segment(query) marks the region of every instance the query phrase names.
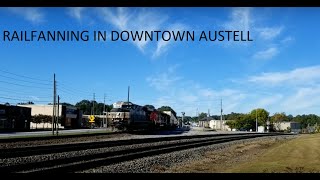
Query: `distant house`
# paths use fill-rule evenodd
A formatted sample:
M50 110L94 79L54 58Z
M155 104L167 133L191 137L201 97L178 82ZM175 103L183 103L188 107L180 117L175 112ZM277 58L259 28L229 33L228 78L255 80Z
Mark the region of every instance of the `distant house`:
M209 125L210 128L218 130L227 131L231 131L231 128L227 125L226 124L227 121L231 121L229 120L218 120L212 119L214 120L210 120ZM221 124L222 122L222 126Z
M81 126L82 112L81 110L75 107L62 105L60 105L56 107L59 108L59 114L58 114L61 119L61 124L60 122L58 126L61 128L80 128ZM48 115L52 116L53 110L53 105L40 105L28 104L26 105L18 105L16 106L32 108L31 109L31 115L33 116L41 114L44 115ZM45 128L52 128L52 123L40 123L39 126ZM32 129L37 128L37 124L31 122L30 124L30 128Z
M274 127L276 131L285 131L290 129L291 132L300 133L301 133L301 124L298 122L280 122L278 123L274 123Z
M227 131L231 131L231 130L228 125L225 124L225 123L230 120L217 120L212 117L206 117L200 120L199 121L199 127L209 128L219 130ZM220 124L222 121L222 126L220 126Z
M210 128L210 120L214 120L214 118L210 117L205 117L199 120L199 127Z

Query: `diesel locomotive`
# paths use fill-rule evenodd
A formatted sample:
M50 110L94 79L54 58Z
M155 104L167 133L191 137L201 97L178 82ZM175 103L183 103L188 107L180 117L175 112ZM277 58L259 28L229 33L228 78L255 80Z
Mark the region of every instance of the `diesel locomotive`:
M163 128L163 129L174 128L178 126L178 121L171 111L157 111L154 107L149 105L143 106L138 105L131 102L117 101L119 102L113 103L113 107L110 112L107 113L107 119L108 123L112 129L124 130L124 131L128 130L128 131L132 130L141 129L149 130Z

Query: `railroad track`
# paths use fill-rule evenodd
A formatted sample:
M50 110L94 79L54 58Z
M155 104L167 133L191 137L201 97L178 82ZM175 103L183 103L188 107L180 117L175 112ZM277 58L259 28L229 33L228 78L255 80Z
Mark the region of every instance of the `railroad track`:
M9 158L20 157L31 156L36 155L49 154L74 151L75 149L80 150L92 149L110 147L116 146L148 143L166 141L170 141L188 139L194 139L210 137L225 136L230 136L236 134L217 134L215 135L205 135L183 136L173 136L169 137L149 138L138 139L118 140L98 142L92 142L76 143L68 144L48 145L44 145L28 147L11 148L5 149L0 149L0 158ZM248 133L238 134L243 135Z
M0 143L4 143L21 142L28 142L35 141L50 140L57 139L57 140L61 139L70 138L90 137L100 136L104 135L108 136L109 135L113 135L122 134L126 132L104 132L106 133L100 132L102 133L83 134L59 134L59 136L53 135L55 136L43 136L27 137L20 137L4 138L0 138Z
M102 148L111 149L104 152L97 151L99 152L92 154L80 155L55 159L50 160L38 161L8 165L3 164L0 168L0 172L8 173L23 172L41 172L39 173L74 172L104 166L149 156L153 156L176 151L205 146L226 142L259 137L279 135L280 134L257 134L249 133L247 134L209 135L187 136L180 136L160 138L137 139L101 142L85 143L66 145L43 146L24 148L8 149L4 149L0 151L1 157L2 159L11 158L19 158L29 156L44 156L50 154L65 152L72 152L90 149L97 149ZM112 147L117 147L118 149L112 151ZM134 145L138 147L128 147ZM160 142L166 142L164 143L158 143Z

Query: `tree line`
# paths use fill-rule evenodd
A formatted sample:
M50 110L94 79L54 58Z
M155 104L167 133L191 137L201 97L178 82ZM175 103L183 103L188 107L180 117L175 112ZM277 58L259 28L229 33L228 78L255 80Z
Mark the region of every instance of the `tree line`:
M262 108L257 108L259 109L255 109L248 113L238 113L232 112L229 114L223 115L223 120L232 120L225 123L232 129L238 129L251 130L255 131L256 127L256 118L259 126L266 126L268 121L271 125L275 123L286 122L297 122L301 124L301 128L306 128L309 126L320 125L320 116L313 114L308 114L298 115L294 116L290 114L288 115L284 112L277 112L272 115L266 110ZM197 116L192 117L188 116L184 117L184 122L197 122L207 117L207 113L202 112ZM212 115L211 118L216 120L220 120L220 115Z
M255 131L256 123L256 118L258 122L258 126L266 126L268 121L271 124L282 122L298 122L301 124L301 128L306 128L309 126L320 125L320 116L313 114L306 114L293 116L292 114L287 115L283 112L277 112L272 115L266 110L262 108L257 108L248 113L238 113L232 112L229 114L223 115L223 120L232 120L225 123L232 129L241 129L248 130L253 129L251 130ZM65 102L60 103L61 105L77 107L81 110L83 114L93 114L97 115L99 114L103 114L104 106L106 111L110 112L114 105L110 104L99 103L96 101L87 100L83 99L75 104L72 104ZM207 117L207 113L202 112L197 116L192 117L190 116L184 116L184 123L193 122L197 122ZM44 115L38 115L32 117L32 122L36 123L45 122L51 123L53 117ZM177 116L176 112L169 106L162 106L157 109L158 111L172 111L177 118L181 119L181 116ZM220 120L220 115L210 115L211 119ZM35 104L31 101L26 103L18 103L21 104ZM144 105L155 109L154 105ZM94 104L94 109L92 108Z

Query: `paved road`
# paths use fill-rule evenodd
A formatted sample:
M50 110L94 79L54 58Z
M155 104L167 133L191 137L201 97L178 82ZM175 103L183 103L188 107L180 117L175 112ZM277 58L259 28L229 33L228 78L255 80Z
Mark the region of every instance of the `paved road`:
M247 132L242 132L238 131L234 132L230 131L214 131L201 128L197 127L183 127L182 129L178 129L170 131L163 131L155 132L154 134L150 135L144 135L144 137L148 136L149 137L157 136L161 135L166 136L190 135L214 134L238 133L249 133ZM52 131L36 131L32 132L4 132L6 133L0 132L0 138L18 137L27 136L47 136L52 135ZM83 134L92 133L97 132L95 133L102 132L100 133L106 132L110 132L111 130L103 128L99 128L95 129L83 129L63 130L59 130L59 135L78 134Z

